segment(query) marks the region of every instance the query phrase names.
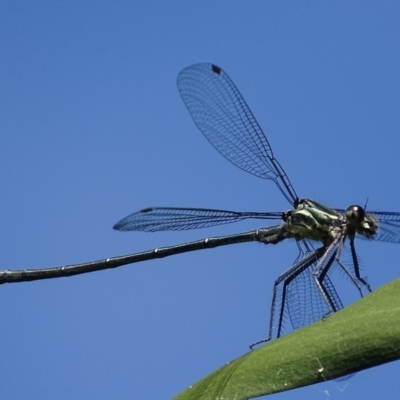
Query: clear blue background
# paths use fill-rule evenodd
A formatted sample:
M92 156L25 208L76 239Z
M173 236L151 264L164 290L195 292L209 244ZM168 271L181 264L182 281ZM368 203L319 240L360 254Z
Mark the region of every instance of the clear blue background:
M122 233L111 230L114 223L129 213L148 206L191 206L246 210L285 210L289 206L271 182L260 180L232 166L211 147L194 125L176 89L176 76L183 67L204 60L222 66L238 86L264 130L299 195L341 208L355 203L381 210L400 210L399 174L400 90L400 4L396 1L362 1L204 1L200 2L168 1L3 1L0 6L0 98L1 270L59 266L121 255L209 236L255 229L261 225L256 221L199 231L176 233ZM5 399L167 399L225 363L244 353L252 342L266 336L273 280L290 265L298 252L294 242L271 247L250 243L172 257L79 277L1 286L0 396ZM329 382L274 396L278 399L364 399L391 398L398 392L399 362L359 373L348 382ZM357 244L364 271L374 289L399 275L400 246L364 242ZM343 292L346 303L357 298L355 291Z

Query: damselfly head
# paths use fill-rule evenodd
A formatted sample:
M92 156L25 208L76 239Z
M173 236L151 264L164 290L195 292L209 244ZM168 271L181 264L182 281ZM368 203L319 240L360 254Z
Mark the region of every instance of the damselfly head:
M346 216L348 224L351 225L348 227L367 238L370 238L376 234L378 227L377 221L372 215L366 214L364 208L360 206L356 205L352 205L346 209Z
M364 209L360 206L354 205L350 206L346 209L346 217L349 222L356 225L357 224L361 223L364 218L365 214L365 213Z

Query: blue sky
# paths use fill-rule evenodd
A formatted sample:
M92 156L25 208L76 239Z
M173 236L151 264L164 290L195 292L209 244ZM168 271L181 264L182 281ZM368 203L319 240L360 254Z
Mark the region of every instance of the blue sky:
M280 211L289 206L271 182L260 180L232 166L211 147L194 125L177 91L176 76L182 68L200 61L213 62L227 71L249 104L299 195L340 208L367 202L370 209L400 211L400 192L398 187L400 112L400 4L395 1L280 2L266 1L140 2L118 1L21 2L3 1L0 7L1 92L0 101L0 161L2 250L1 269L53 267L115 256L205 237L254 229L261 225L256 221L183 233L122 233L111 230L114 223L131 212L150 206L191 206L256 211ZM272 285L277 276L290 266L297 254L295 243L284 243L272 248L252 243L182 255L74 278L1 286L1 310L0 383L2 398L11 399L168 399L210 372L247 351L248 345L266 335ZM393 363L357 374L347 382L329 382L274 396L278 399L362 399L389 398L398 390L399 363ZM363 242L357 244L364 272L374 289L398 276L400 246ZM354 291L343 290L346 303L357 298Z

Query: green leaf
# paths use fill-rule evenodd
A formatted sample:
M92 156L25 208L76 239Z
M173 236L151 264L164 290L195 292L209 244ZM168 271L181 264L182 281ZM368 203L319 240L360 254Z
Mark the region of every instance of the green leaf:
M292 389L340 377L395 360L400 359L400 278L383 286L372 293L340 311L324 319L293 333L270 342L228 363L176 396L173 400L232 400L247 399Z

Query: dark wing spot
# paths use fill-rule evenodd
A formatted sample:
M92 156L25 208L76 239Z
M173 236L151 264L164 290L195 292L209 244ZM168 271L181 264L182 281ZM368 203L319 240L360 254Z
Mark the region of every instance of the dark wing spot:
M217 74L219 75L221 72L221 68L215 65L212 65L212 71Z

